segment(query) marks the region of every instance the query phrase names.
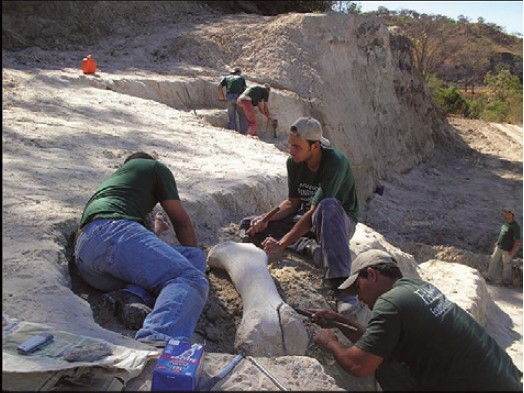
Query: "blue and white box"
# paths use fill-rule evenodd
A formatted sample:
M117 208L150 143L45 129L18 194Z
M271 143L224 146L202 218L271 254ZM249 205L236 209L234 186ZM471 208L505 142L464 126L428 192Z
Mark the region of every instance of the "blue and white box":
M153 372L152 383L152 391L192 391L196 390L202 369L202 359L204 350L204 346L200 344L193 344L184 340L170 339L159 358Z

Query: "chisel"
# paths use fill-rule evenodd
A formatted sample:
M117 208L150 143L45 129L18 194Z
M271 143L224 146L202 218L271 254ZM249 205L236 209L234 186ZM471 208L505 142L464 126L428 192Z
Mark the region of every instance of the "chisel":
M217 383L233 370L233 368L245 357L241 354L237 354L233 359L230 363L229 363L213 377L206 382L199 390L202 391L208 391L212 389Z

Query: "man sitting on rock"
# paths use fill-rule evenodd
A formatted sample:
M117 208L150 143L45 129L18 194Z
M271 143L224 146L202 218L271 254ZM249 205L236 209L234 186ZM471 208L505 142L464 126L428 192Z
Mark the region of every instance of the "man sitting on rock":
M468 313L445 297L438 288L427 282L415 279L404 279L396 261L386 252L379 250L369 250L360 254L353 262L350 277L338 288L350 294L357 293L360 299L372 309L371 318L365 328L352 319L328 310L308 310L313 312L312 319L322 327L331 328L330 322L334 321L357 328L354 330L342 327L341 331L355 345L347 346L339 342L333 330L324 328L316 334L314 341L331 352L336 360L347 372L359 377L365 377L374 373L383 390L410 391L522 391L522 374L505 351Z
M138 328L134 339L162 347L171 338L190 339L208 296L208 281L205 275L206 255L197 247L197 239L192 223L180 200L175 180L171 171L163 164L145 152L138 152L127 157L123 165L100 185L85 207L81 218L75 246L75 264L80 276L91 286L105 292L112 291L106 300L113 305L121 321L131 328ZM160 239L147 225L147 215L159 202L170 220L181 246L171 246ZM157 231L163 231L167 227L158 222ZM156 298L153 306L153 300L149 295Z
M354 177L348 160L341 151L328 147L330 141L323 137L321 124L314 118L301 117L294 122L290 129L288 141L290 155L287 161L288 183L288 198L279 204L279 211L266 221L263 215L244 218L240 225L241 232L247 230L247 241L260 242L267 254L271 255L280 253L287 248L312 258L316 264L324 269L325 286L334 290L339 312L349 313L358 310L358 299L354 296L349 296L336 289L349 276L351 265L351 257L349 242L355 232L358 214L358 204Z

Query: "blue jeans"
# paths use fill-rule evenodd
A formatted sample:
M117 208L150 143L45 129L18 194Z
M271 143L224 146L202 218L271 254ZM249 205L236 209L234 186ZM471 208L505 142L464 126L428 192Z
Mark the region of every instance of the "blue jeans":
M324 279L347 278L350 273L352 260L349 246L349 242L355 232L357 222L346 214L339 200L335 198L325 198L318 204L312 217L313 225L310 232L305 237L315 238L321 247L324 273ZM287 234L305 212L300 212L281 220L269 222L267 228L262 232L258 233L253 237L257 241L262 241L269 235L278 240ZM240 229L245 229L249 228L251 221L257 216L251 216L243 219L240 225ZM300 239L294 244L287 248L300 253L304 253L300 247Z
M228 103L227 102L228 123L227 128L236 130L242 134L246 134L247 130L247 120L243 111L241 107L236 102L240 94L228 93L226 96ZM238 114L238 126L237 128L236 116Z
M152 232L137 222L121 219L100 219L89 223L78 237L75 246L75 260L79 274L89 285L102 291L111 291L124 288L127 284L134 284L146 290L157 297L152 312L145 318L142 328L135 334L135 339L146 340L168 340L172 338L190 339L208 297L209 283L205 275L206 263L205 253L195 247L171 246L161 240Z

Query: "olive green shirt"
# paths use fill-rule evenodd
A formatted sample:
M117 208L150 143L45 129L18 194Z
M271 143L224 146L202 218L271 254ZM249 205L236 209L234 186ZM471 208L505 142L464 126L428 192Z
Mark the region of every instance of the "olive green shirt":
M125 219L136 221L147 227L147 215L157 203L166 200L180 200L173 174L165 165L158 161L149 159L136 158L129 161L120 168L104 181L103 181L85 206L80 223L80 228L94 220L102 218Z
M503 348L464 310L449 300L432 284L416 279L399 279L391 289L378 298L373 308L371 318L364 334L355 344L358 348L386 359L392 358L407 368L419 390L492 390L522 390L519 371Z
M245 90L244 94L249 96L251 98L253 106L257 106L259 102L263 101L268 102L269 96L269 92L265 87L261 86L251 86Z
M226 93L231 94L241 94L246 88L246 82L243 76L235 75L229 75L222 78L220 82L220 86L226 87Z
M514 219L511 223L505 221L501 226L501 227L497 244L500 249L506 251L510 251L513 246L515 240L520 240L521 236L521 230L519 225Z
M312 172L306 163L296 163L290 155L287 161L288 183L288 196L291 198L300 198L302 203L301 210L308 211L311 205L317 205L323 198L335 198L340 201L347 215L358 222L358 214L359 210L357 197L355 180L348 159L338 150L326 147L322 147L322 155L319 168L316 172Z

